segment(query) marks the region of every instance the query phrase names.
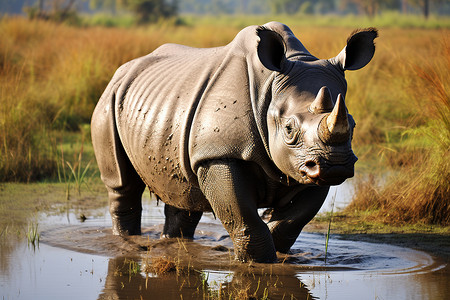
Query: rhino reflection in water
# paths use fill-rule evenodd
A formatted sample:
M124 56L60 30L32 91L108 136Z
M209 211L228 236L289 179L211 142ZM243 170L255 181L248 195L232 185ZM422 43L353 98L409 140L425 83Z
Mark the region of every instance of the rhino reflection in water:
M354 32L348 39L346 47L335 57L324 60L312 56L286 25L274 22L260 26L251 26L241 30L230 44L216 48L200 49L172 44L163 45L150 54L128 62L118 69L98 103L92 118L92 140L102 179L108 190L114 234L141 234L141 196L146 186L164 202L165 221L163 236L192 238L203 211L213 211L233 239L235 257L241 261L276 262L276 251L285 253L289 250L303 228L320 209L331 185L339 184L353 175L356 158L351 149L351 141L355 122L348 113L344 102L347 86L343 71L361 69L372 59L375 49L373 40L377 37L376 29L371 28ZM258 216L257 208L273 208L272 216L267 224Z
M265 295L270 295L271 299L290 299L294 294L297 299L312 299L310 292L298 278L295 272L289 269L273 274L259 270L229 272L225 271L216 271L210 276L208 271L199 272L195 270L176 272L171 272L157 276L152 273L141 273L133 274L130 270L130 263L134 261L124 257L118 257L109 259L107 275L104 288L98 297L99 300L108 299L243 299L247 298L254 299L263 299ZM222 275L221 278L214 279L214 273Z

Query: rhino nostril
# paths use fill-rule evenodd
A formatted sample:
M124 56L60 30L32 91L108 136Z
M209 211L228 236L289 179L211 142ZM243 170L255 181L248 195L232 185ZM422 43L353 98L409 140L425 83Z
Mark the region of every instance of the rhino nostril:
M308 177L312 178L316 178L320 177L320 166L314 161L310 160L310 161L305 162L305 166L306 172Z
M314 168L316 165L317 164L313 161L307 161L305 164L306 167L309 168Z

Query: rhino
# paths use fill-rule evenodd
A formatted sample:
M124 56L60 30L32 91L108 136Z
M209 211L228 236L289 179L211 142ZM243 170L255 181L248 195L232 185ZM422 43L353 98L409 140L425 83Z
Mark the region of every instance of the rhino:
M93 145L102 180L108 192L113 235L141 235L141 196L146 187L164 203L165 224L161 236L168 238L177 237L192 238L203 212L212 212L220 220L233 242L236 260L269 263L277 262L277 252L287 253L304 227L318 212L324 201L331 185L337 185L354 175L354 164L358 160L352 150L351 143L355 121L348 112L345 103L347 86L344 71L361 69L372 59L375 50L374 39L379 35L375 28L356 30L350 35L344 48L337 56L329 59L319 59L311 55L286 24L271 22L261 26L249 26L240 31L228 45L214 48L195 48L174 44L162 45L151 53L126 63L119 67L100 99L93 113L91 127ZM263 221L258 212L258 208L270 208L272 213L268 222Z

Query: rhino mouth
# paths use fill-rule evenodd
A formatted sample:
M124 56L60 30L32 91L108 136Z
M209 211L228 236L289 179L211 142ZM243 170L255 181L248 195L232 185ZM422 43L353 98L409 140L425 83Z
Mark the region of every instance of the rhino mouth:
M324 169L324 174L319 177L316 183L319 185L338 185L344 182L345 180L354 176L354 167L353 165L349 166L337 165L338 166L333 166L325 170Z
M357 157L353 155L347 162L342 164L338 164L320 163L314 160L310 160L305 163L300 169L300 174L304 183L309 184L314 184L324 186L334 185L338 185L344 182L345 180L354 176L354 165L357 160Z

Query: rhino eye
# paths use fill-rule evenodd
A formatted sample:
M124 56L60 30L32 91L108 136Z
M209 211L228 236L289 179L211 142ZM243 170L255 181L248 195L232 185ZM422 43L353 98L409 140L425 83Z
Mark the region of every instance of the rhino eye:
M296 142L299 130L295 119L294 118L290 118L288 119L287 119L284 125L283 132L284 130L284 138L286 143L289 144L293 144Z

